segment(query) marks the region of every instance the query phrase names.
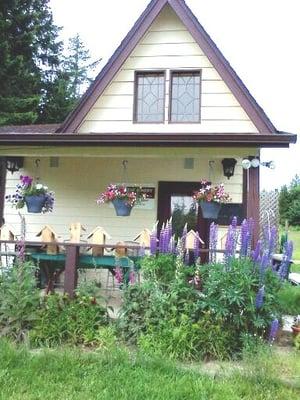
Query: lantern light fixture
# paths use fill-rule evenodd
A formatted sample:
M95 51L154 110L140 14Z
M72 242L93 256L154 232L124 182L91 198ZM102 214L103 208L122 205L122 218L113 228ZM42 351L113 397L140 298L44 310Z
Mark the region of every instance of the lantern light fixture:
M229 179L234 175L235 165L236 167L237 161L237 160L233 158L225 158L222 160L223 170L224 176L225 176Z
M22 157L6 157L6 169L13 174L13 173L18 171L23 167L24 163L24 158Z

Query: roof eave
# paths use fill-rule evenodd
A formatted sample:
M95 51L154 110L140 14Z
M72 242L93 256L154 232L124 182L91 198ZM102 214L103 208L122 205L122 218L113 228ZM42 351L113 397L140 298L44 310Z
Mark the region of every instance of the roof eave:
M68 133L64 134L40 134L36 133L32 134L25 134L12 133L0 135L0 146L49 146L53 147L58 146L79 146L83 147L94 146L104 147L111 146L115 147L132 146L147 147L151 146L184 147L190 147L194 146L205 147L283 147L288 147L292 143L296 143L297 139L297 135L284 133L280 133L272 135L266 134L247 134L229 133L225 134L215 133L195 133L191 134L181 133L172 134L164 133L113 133L97 134L93 133L87 134L72 134Z

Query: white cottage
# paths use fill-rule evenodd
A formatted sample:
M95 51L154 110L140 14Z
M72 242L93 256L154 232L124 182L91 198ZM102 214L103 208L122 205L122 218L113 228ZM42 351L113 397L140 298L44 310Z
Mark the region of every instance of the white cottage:
M21 173L39 177L57 194L54 212L48 215L24 213L27 224L27 239L33 239L45 224L50 225L62 239L68 238L68 225L79 221L89 234L99 224L111 237L110 241L131 240L146 228L151 228L156 220L165 221L180 208L191 228L198 231L207 244L207 224L198 213L190 213L191 196L201 178L209 179L214 183L224 182L232 203L223 208L218 222L222 225L227 225L231 216L259 218L259 167L242 170L242 159L259 156L261 147L287 147L296 141L296 135L278 132L183 0L152 0L106 65L82 98L79 104L61 125L0 127L1 185L1 210L6 222L18 230L20 219L16 211L4 202L4 194L13 191ZM111 182L120 182L126 179L127 184L138 184L148 189L152 197L144 204L134 208L130 217L124 218L116 217L114 210L110 205L97 206L95 198ZM24 164L18 173L6 172L6 161L12 157L20 157ZM235 173L230 179L224 178L223 159L236 159ZM124 160L127 167L125 175L123 170Z

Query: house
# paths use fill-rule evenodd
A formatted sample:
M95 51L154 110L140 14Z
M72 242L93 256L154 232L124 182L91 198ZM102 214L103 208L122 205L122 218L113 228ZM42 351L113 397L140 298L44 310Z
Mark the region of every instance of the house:
M61 125L0 127L1 185L0 210L7 223L15 227L19 226L20 219L17 212L4 202L4 192L9 193L17 182L20 174L36 175L56 193L55 211L51 214L24 214L26 218L28 239L34 238L45 224L52 226L60 237L67 238L69 225L78 220L90 233L98 224L111 234L113 242L131 240L145 228L151 228L157 220L166 221L176 212L185 212L192 230L200 229L200 237L207 241L208 223L191 210L191 195L198 187L200 178L206 178L217 184L224 181L226 190L230 193L231 203L225 210L221 220L222 225L227 225L232 214L259 219L259 167L243 170L242 163L243 158L259 157L261 149L265 147L287 147L296 141L296 135L278 131L274 126L183 0L152 0L85 94L78 105ZM129 218L116 217L114 210L110 205L96 206L96 196L109 184L123 181L126 173L127 184L140 184L153 194L146 203L134 208ZM15 173L6 172L6 158L21 157L23 168ZM234 175L229 179L225 178L222 163L224 159L236 159Z

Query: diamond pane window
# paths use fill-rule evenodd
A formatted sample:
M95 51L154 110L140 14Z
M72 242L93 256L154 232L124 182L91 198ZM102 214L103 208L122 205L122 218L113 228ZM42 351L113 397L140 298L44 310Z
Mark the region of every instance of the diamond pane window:
M173 72L171 76L171 98L170 121L173 122L200 122L200 106L201 84L201 71L189 72L183 71L185 72Z
M163 72L147 73L137 73L136 76L135 111L135 116L134 120L137 122L152 123L158 122L157 123L164 121L165 93L165 77Z

